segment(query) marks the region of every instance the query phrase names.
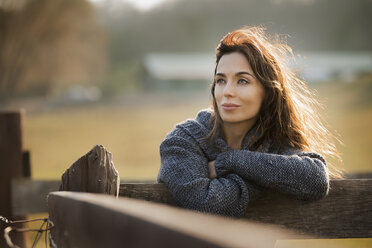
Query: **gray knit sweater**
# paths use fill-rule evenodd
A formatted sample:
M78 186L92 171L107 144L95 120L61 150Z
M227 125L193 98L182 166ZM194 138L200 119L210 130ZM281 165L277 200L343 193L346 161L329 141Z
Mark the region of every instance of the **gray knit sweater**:
M247 142L254 131L254 127L249 131L243 141L243 148L239 150L232 150L221 136L215 140L215 145L211 145L203 140L210 131L209 122L211 115L209 111L204 110L199 112L195 120L188 120L177 125L174 130L170 132L160 146L161 166L158 177L158 182L164 182L179 206L199 211L229 216L239 217L243 216L248 206L249 202L259 197L264 188L273 188L281 192L292 196L297 199L309 201L325 197L328 191L329 185L328 173L325 160L321 155L292 149L288 149L271 153L265 152L265 146L260 152L250 151L246 148ZM210 179L207 163L214 160L217 174L217 179Z

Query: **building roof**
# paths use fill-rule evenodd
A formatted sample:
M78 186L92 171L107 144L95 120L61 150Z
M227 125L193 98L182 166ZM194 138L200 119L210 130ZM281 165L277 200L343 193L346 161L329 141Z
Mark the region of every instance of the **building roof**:
M149 54L145 56L144 63L147 71L152 77L163 80L211 80L213 79L215 63L215 58L214 54L196 53L191 53L189 54Z

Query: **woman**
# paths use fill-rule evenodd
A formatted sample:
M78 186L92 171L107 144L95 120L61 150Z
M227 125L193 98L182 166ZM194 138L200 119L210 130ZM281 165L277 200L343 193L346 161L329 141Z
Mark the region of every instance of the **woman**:
M329 188L329 174L336 177L341 175L337 170L327 168L325 160L321 154L338 156L335 147L329 140L330 136L313 110L316 103L304 83L289 70L281 60L285 51L290 51L287 46L280 44L272 44L266 38L262 28L253 27L232 31L221 40L216 49L216 59L215 76L211 89L213 100L213 109L200 111L195 120L188 120L178 125L167 136L160 146L161 166L157 181L165 183L174 198L180 206L204 212L238 217L243 216L249 203L261 195L264 188L272 188L301 200L307 201L320 199L326 196Z

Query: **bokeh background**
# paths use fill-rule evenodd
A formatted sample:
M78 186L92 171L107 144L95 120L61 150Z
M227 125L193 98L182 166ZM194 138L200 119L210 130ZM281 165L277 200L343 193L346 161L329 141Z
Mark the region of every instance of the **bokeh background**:
M31 152L32 179L59 179L62 173L77 159L97 144L102 144L113 153L114 162L122 180L155 180L160 165L159 144L176 123L195 116L200 109L210 107L209 87L213 76L215 46L225 33L246 25L265 25L270 36L277 34L293 48L294 56L289 62L317 93L325 108L321 111L330 128L343 144L338 143L344 163L337 166L351 173L372 171L372 94L372 0L236 0L232 1L216 0L159 0L155 1L73 0L0 0L0 109L25 109L24 128L24 148Z
M113 153L114 162L122 180L155 180L160 166L159 145L165 136L177 123L189 118L193 118L200 109L209 107L210 102L209 89L213 76L215 46L225 33L246 25L265 25L269 35L277 34L293 48L294 55L289 61L292 68L308 81L309 85L317 94L324 107L321 112L330 129L342 143L337 143L344 162L336 165L348 173L372 172L372 28L372 0L366 0L203 0L0 0L0 110L9 110L23 108L25 112L23 124L24 149L31 152L31 173L33 179L59 179L64 171L76 160L97 144L102 144Z

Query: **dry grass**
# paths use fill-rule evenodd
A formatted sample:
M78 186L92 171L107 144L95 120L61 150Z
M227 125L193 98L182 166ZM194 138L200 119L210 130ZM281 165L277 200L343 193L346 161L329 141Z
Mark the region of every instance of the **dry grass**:
M31 150L32 170L33 178L44 179L57 179L74 161L87 152L96 144L102 144L113 153L114 163L119 172L121 179L155 179L160 165L159 146L167 133L173 128L175 124L189 118L194 118L199 109L208 107L208 99L203 101L189 102L181 105L176 103L173 105L158 103L130 106L103 105L105 106L78 107L56 110L49 112L27 115L24 124L25 148Z
M344 162L342 166L348 172L372 172L372 156L370 152L372 145L372 131L370 128L372 125L372 101L370 97L372 82L372 76L365 81L348 84L336 83L332 83L320 85L316 88L321 99L323 99L326 110L323 114L330 126L332 131L335 130L335 132L344 145L338 145Z

